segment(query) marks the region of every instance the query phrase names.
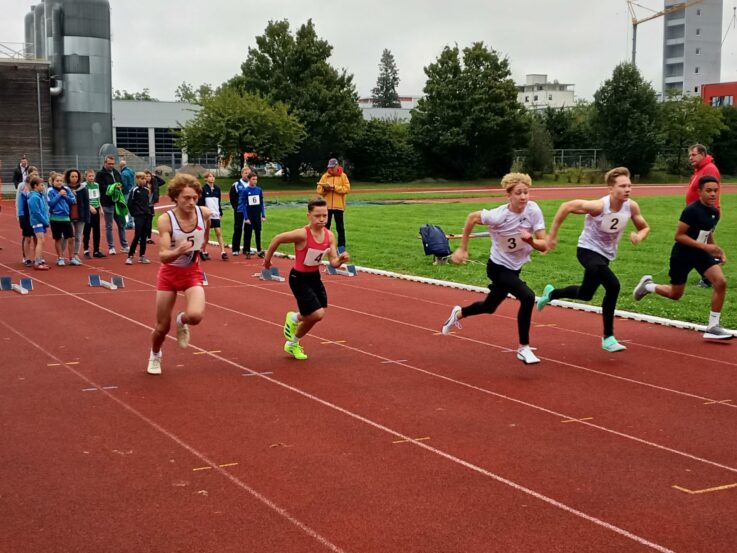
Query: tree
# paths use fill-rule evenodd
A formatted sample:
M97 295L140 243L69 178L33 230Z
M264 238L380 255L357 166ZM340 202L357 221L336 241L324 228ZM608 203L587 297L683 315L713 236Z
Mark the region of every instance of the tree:
M689 170L687 163L687 148L694 143L711 144L714 138L718 136L725 127L722 118L722 111L705 104L700 97L690 97L679 94L671 94L666 101L660 104L660 124L663 148L662 152L666 160L669 172L681 174Z
M351 167L351 176L355 179L382 182L410 181L418 176L419 158L409 139L409 123L375 119L365 123L357 134L352 146L347 152Z
M158 99L150 96L150 91L148 88L144 88L142 92L129 92L126 90L115 90L113 95L113 99L118 100L150 101L159 101Z
M729 106L717 108L721 113L724 126L718 136L716 136L712 142L711 151L720 170L724 174L734 175L737 174L737 107Z
M517 102L517 93L507 58L500 59L497 53L478 42L463 50L463 65L461 61L459 48L446 46L436 61L425 68L427 79L424 89L425 96L418 101L410 123L411 136L427 167L440 176L472 178L502 175L510 169L514 147L525 146L527 139L527 125L522 105Z
M374 107L389 108L399 108L401 105L397 91L397 87L399 83L398 71L395 62L394 57L389 49L384 49L381 58L379 66L379 75L377 79L376 87L372 91L372 103Z
M202 104L203 100L213 95L214 91L211 85L206 83L202 84L195 90L188 82L184 81L179 85L175 91L175 99L180 102L185 102L200 105Z
M584 101L579 101L574 106L557 108L547 107L541 114L542 122L551 137L553 148L558 149L583 149L596 148L596 144L591 127L592 111L592 104Z
M593 124L598 141L611 165L626 166L635 175L647 176L658 152L658 110L656 94L651 85L643 79L637 68L632 63L623 63L615 67L612 75L594 95L594 113Z
M178 137L178 144L191 155L204 155L218 151L222 156L242 160L244 152L257 152L260 159L280 159L296 150L304 136L303 127L295 117L289 114L286 105L279 102L271 104L257 94L241 94L235 90L226 87L212 95L202 99L202 109L197 112L194 118L184 125Z
M327 41L318 38L311 20L301 26L293 36L287 20L269 22L263 35L256 37L257 48L249 48L247 58L241 67L241 73L229 81L228 86L244 92L259 93L271 103L283 102L304 127L306 135L296 151L283 159L292 178L296 178L304 167L322 168L329 157L340 156L350 144L362 121L362 115L357 103L358 97L353 84L353 77L344 70L338 71L328 63L332 48Z
M523 170L528 173L534 178L539 178L543 176L544 172L552 169L553 163L552 149L553 145L550 134L543 124L537 118L533 118L530 131L530 137L524 162Z

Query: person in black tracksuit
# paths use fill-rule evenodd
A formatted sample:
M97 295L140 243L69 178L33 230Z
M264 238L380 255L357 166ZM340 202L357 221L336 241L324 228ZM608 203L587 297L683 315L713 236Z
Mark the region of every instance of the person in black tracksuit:
M126 264L132 264L136 246L140 244L140 263L149 263L149 260L145 256L147 244L146 238L151 229L152 217L150 213L150 208L151 202L150 198L151 194L147 185L147 178L145 173L140 172L136 174L136 185L130 192L128 198L128 206L129 212L134 221L135 233L130 249Z
M155 204L159 203L160 193L160 187L166 183L158 174L152 174L150 170L145 171L147 185L149 189L149 208L151 220L151 223L155 214ZM152 235L152 225L150 223L146 237L147 244L153 244Z

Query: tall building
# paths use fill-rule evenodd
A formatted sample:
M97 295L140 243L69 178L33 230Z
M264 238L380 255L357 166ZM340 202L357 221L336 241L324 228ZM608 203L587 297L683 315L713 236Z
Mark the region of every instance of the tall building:
M705 83L713 83L720 82L723 0L703 0L684 9L664 15L663 56L663 95L665 99L672 90L690 96L701 96L701 86ZM685 4L684 0L665 0L665 9Z

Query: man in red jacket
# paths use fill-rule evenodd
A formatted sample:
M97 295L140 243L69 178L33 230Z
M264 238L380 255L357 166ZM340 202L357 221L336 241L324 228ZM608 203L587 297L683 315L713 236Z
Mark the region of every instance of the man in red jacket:
M721 178L720 173L713 160L712 156L707 154L707 150L705 146L701 144L694 144L689 149L689 162L694 168L694 173L690 181L686 194L686 204L689 205L695 201L699 201L699 187L698 185L700 177L707 175L715 177L721 190ZM711 284L708 279L703 278L698 282L698 286L704 288L710 288ZM717 197L715 206L717 210L720 210L720 203L719 192L717 192Z

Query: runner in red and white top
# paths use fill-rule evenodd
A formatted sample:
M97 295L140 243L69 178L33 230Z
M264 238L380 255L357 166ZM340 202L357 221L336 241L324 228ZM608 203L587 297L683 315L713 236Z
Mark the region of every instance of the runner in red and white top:
M191 175L179 174L170 181L167 193L175 203L176 207L160 217L157 223L159 234L159 256L162 263L159 270L157 281L156 312L156 325L152 335L152 347L147 372L151 374L161 374L161 347L170 328L171 316L176 300L178 291L184 292L185 309L176 316L177 328L177 340L180 347L186 348L189 342L189 325L196 325L201 322L205 308L205 297L201 270L199 264L199 256L205 237L209 235L210 218L211 214L209 208L196 206L201 193L201 186L198 180Z
M280 234L274 237L265 255L264 268L271 268L271 257L281 244L294 243L296 262L289 275L289 285L297 301L299 312L287 312L283 331L286 341L283 349L297 359L307 359L299 340L309 332L312 327L324 317L328 305L326 292L321 280L319 270L326 258L333 267L337 268L350 259L348 252L337 253L335 236L326 227L328 216L327 202L322 198L309 201L307 217L310 223L302 228Z

